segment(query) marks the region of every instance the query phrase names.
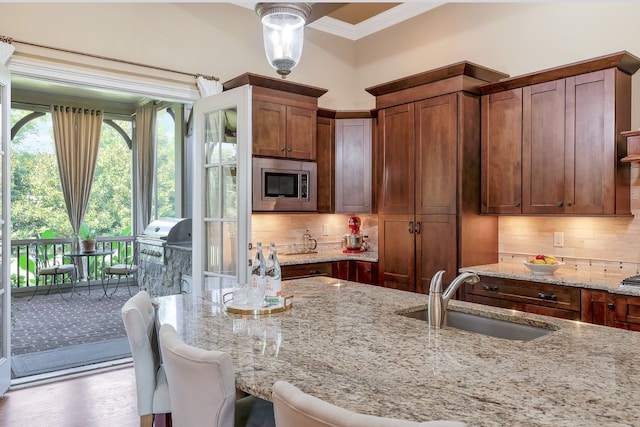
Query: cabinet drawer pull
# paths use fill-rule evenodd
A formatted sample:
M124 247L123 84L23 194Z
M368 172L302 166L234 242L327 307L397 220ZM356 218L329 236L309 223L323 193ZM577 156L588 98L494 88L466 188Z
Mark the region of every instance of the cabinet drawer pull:
M514 207L520 207L520 202L515 202L514 205Z
M310 270L309 273L310 274L314 275L321 274L321 271L319 270Z
M415 227L414 230L416 235L420 234L421 228L421 224L419 221L415 223Z
M563 206L563 203L561 202L557 202L556 206L560 208L561 207Z
M557 300L557 296L555 294L551 294L551 295L543 293L539 293L538 296L541 299L545 300L556 301Z
M285 148L283 147L279 149L281 150L280 151L284 152L285 150Z
M288 148L288 150L286 151L291 152L292 150L292 148Z
M615 307L614 303L608 303L607 305L608 309L613 310Z
M498 286L495 286L483 285L483 289L489 291L498 291Z
M413 234L414 230L414 228L413 221L410 221L409 224L409 234Z
M572 202L570 201L566 201L566 206L571 206L572 204Z

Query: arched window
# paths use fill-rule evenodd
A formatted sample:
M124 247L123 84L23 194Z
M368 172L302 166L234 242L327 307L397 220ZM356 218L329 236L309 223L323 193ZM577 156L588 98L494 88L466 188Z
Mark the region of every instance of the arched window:
M64 203L56 158L51 117L47 111L13 107L11 114L12 138L11 160L12 194L11 205L12 239L23 239L34 238L50 230L56 237L71 237L72 233ZM130 118L110 116L106 113L101 132L101 138L94 181L85 221L98 230L99 235L107 236L128 235L131 229L132 187L132 153L131 148L132 122Z

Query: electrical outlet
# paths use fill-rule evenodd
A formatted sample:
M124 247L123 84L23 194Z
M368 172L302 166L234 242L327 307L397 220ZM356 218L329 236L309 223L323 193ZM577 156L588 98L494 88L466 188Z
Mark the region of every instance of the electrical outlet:
M563 247L564 245L564 233L562 232L554 232L553 239L553 243L554 247Z
M327 236L329 235L328 224L323 224L322 229L322 234L323 236Z

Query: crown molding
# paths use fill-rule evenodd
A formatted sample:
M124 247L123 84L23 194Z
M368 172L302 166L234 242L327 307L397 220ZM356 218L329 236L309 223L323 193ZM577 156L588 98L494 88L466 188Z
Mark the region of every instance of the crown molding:
M403 3L377 15L358 24L353 25L328 17L324 17L307 25L307 27L332 34L344 38L355 41L359 39L375 33L382 30L445 4L444 2L421 2L419 3Z

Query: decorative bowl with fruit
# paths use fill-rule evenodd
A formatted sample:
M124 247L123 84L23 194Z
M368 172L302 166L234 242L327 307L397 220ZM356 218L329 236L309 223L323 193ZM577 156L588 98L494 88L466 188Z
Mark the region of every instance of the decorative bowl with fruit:
M538 255L529 257L522 263L531 270L532 274L537 275L548 275L552 274L557 270L565 264L565 263L557 261L554 256L549 255L538 254Z

